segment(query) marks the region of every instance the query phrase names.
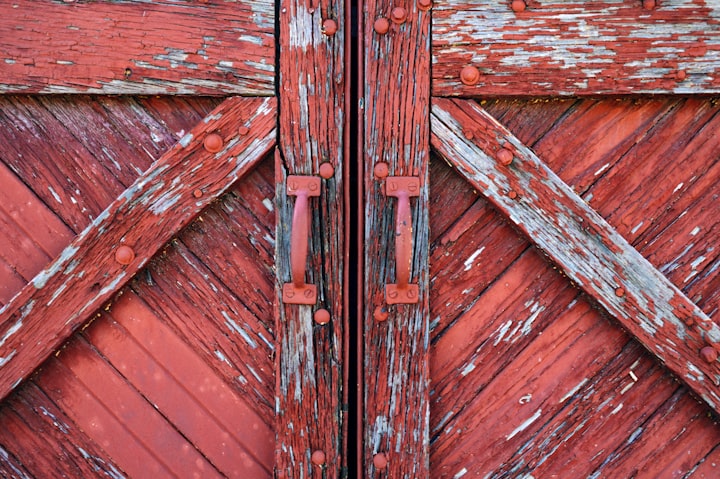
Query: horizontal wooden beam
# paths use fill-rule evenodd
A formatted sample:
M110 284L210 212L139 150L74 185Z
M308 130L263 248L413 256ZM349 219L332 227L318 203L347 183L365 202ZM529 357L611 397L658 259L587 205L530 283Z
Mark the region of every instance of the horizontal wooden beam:
M119 290L161 248L211 202L217 198L267 154L275 142L276 103L274 98L245 98L235 97L225 101L157 161L123 193L59 255L57 259L41 272L0 311L0 400L4 397L65 341L77 327L83 324Z
M716 411L720 412L720 363L716 360L720 336L720 328L638 252L531 151L478 105L474 102L465 100L435 99L432 106L431 144L450 164L520 229L528 238L557 264L574 283L594 299L630 333Z
M556 0L544 1L448 0L436 3L433 9L433 94L438 96L505 95L519 96L536 95L580 95L646 93L720 93L720 8L712 2L690 2L675 0L644 2L640 0ZM476 84L465 85L460 79L461 71L468 66L477 68ZM526 6L522 11L513 11L512 5ZM642 6L650 3L657 4L652 9ZM470 70L466 79L473 79Z
M31 0L0 1L0 93L78 93L109 94L252 95L265 96L274 95L274 2L270 0L252 0L245 2L176 2L165 0L134 2L39 2Z

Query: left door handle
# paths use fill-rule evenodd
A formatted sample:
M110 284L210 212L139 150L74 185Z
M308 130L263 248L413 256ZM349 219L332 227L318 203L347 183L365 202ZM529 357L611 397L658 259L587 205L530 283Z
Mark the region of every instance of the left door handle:
M305 279L311 218L309 207L309 197L320 196L320 178L313 176L302 176L292 175L287 178L287 196L296 196L293 214L290 249L291 283L283 284L283 302L287 304L295 304L314 305L317 300L317 289L316 285L305 283Z

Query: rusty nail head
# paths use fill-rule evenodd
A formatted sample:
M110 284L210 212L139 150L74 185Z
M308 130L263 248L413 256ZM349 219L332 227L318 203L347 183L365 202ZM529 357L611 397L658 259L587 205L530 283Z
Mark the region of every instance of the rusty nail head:
M405 22L407 18L407 12L405 8L401 7L396 7L392 10L391 14L391 18L393 22L397 24L401 24Z
M374 167L374 175L378 178L386 178L389 174L389 165L385 162L378 162Z
M117 262L123 265L128 265L134 260L135 256L134 251L129 246L123 245L118 247L115 253L115 258Z
M682 81L686 79L686 72L683 70L679 70L676 75L676 79L679 81Z
M472 130L466 129L462 131L466 139L471 140L474 138L474 134Z
M389 316L389 314L386 307L382 306L379 306L375 308L373 315L374 319L379 322L382 322L387 320Z
M706 346L701 349L700 354L704 361L711 363L715 362L718 358L718 351L714 347L710 346Z
M320 450L315 450L312 454L311 456L311 460L313 464L320 466L325 464L326 460L326 456L324 452Z
M322 32L326 35L328 36L332 36L337 32L338 26L336 21L332 19L325 19L323 22L322 28Z
M513 160L514 156L511 151L505 148L501 148L498 152L497 154L497 158L500 163L505 166L507 166L511 164Z
M622 297L625 296L625 291L622 287L618 287L615 291L615 295L618 297Z
M381 18L376 19L373 26L376 33L381 34L386 34L389 30L390 25L389 21L385 18L383 17L379 17Z
M239 127L238 131L239 135L245 135L249 133L249 127L243 125Z
M656 6L656 1L654 0L643 0L643 7L648 10L651 10L655 8Z
M433 5L433 4L432 0L417 0L417 4L420 10L426 11L431 9Z
M383 470L387 467L388 463L387 456L383 453L378 453L373 456L373 464L375 468L379 470Z
M516 199L518 195L517 194L514 190L510 190L507 194L509 198L514 199Z
M511 9L515 12L521 12L525 10L527 5L526 4L524 0L513 0L511 4Z
M323 325L327 324L330 320L330 312L325 309L319 309L314 313L313 317L314 321L318 324Z
M215 133L211 133L205 137L203 144L205 149L209 152L214 153L218 152L222 149L223 145L223 139L219 134Z
M319 167L319 174L322 178L327 179L329 179L333 177L335 171L333 166L332 163L328 162L323 162Z
M201 198L203 195L203 193L201 189L195 189L193 193L194 197L197 198Z
M463 84L470 86L472 86L478 83L480 78L480 72L476 67L472 66L466 66L461 70L460 74L460 78Z

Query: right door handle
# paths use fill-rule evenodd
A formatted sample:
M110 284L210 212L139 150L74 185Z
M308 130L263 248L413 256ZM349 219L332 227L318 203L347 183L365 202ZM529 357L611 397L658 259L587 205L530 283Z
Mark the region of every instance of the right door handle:
M395 219L395 260L396 284L386 284L386 303L391 304L413 304L418 302L419 290L417 284L410 284L410 276L413 254L413 238L412 217L410 203L410 197L419 196L420 190L420 182L418 177L386 177L385 190L386 196L396 197L398 201Z

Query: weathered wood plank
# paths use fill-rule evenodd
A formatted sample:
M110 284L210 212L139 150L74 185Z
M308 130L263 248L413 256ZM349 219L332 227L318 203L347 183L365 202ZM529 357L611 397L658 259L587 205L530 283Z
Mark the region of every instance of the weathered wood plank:
M160 248L204 207L221 194L252 167L273 145L275 137L275 102L273 98L261 99L232 98L225 102L160 159L113 203L65 249L57 259L43 271L0 311L0 398L7 394L117 290L131 278ZM113 259L120 246L130 247L136 256L126 266ZM203 149L203 141L212 134L224 142L215 154ZM249 126L249 132L241 135L237 132L240 126ZM239 122L238 118L246 118L249 111L253 112L251 120Z
M421 9L417 2L396 3L384 0L376 2L364 2L362 43L364 47L363 130L364 218L362 212L364 244L363 306L362 318L364 411L365 427L363 433L361 475L368 477L416 478L429 476L429 374L428 359L429 329L429 278L428 267L429 247L428 192L430 68L430 11ZM419 286L418 303L387 306L384 285L396 283L396 217L399 200L385 195L386 175L418 177L420 184L419 196L410 198L412 242L413 250L409 282ZM375 175L375 165L386 166L386 174ZM381 320L385 310L388 314L387 319Z
M341 0L310 2L303 0L280 0L279 5L279 61L280 143L275 165L276 263L276 416L276 473L278 478L343 477L347 476L346 433L347 378L343 373L347 352L345 296L347 259L345 204L346 153L348 146L348 97L350 81L346 67L351 30L349 4ZM309 198L310 231L305 283L317 286L317 301L315 305L285 304L282 300L282 286L291 281L290 268L291 238L295 198L287 194L287 175L318 175L324 162L325 173L322 178L319 197ZM325 324L314 323L313 315L319 308L329 312L329 322Z
M659 1L654 9L644 9L642 1L608 0L588 2L577 0L526 1L525 11L514 12L510 2L451 0L434 5L433 13L433 94L438 96L473 95L575 95L639 93L720 93L720 77L717 72L720 49L720 9L712 2L695 3L678 0ZM466 66L474 66L479 74L476 85L466 85L461 82L460 72Z
M40 10L33 0L19 0L0 4L0 93L98 93L103 94L274 95L274 2L266 0L254 0L247 2L173 2L164 0L113 2L45 2Z
M720 328L636 251L603 219L589 207L527 148L478 106L471 102L436 99L433 105L433 144L447 160L539 247L581 288L595 299L648 349L715 410L720 409L718 363L704 361L698 352L705 347L716 348L720 337ZM501 149L507 150L514 159L509 166L496 159ZM465 138L462 132L470 128L475 133L472 141Z

